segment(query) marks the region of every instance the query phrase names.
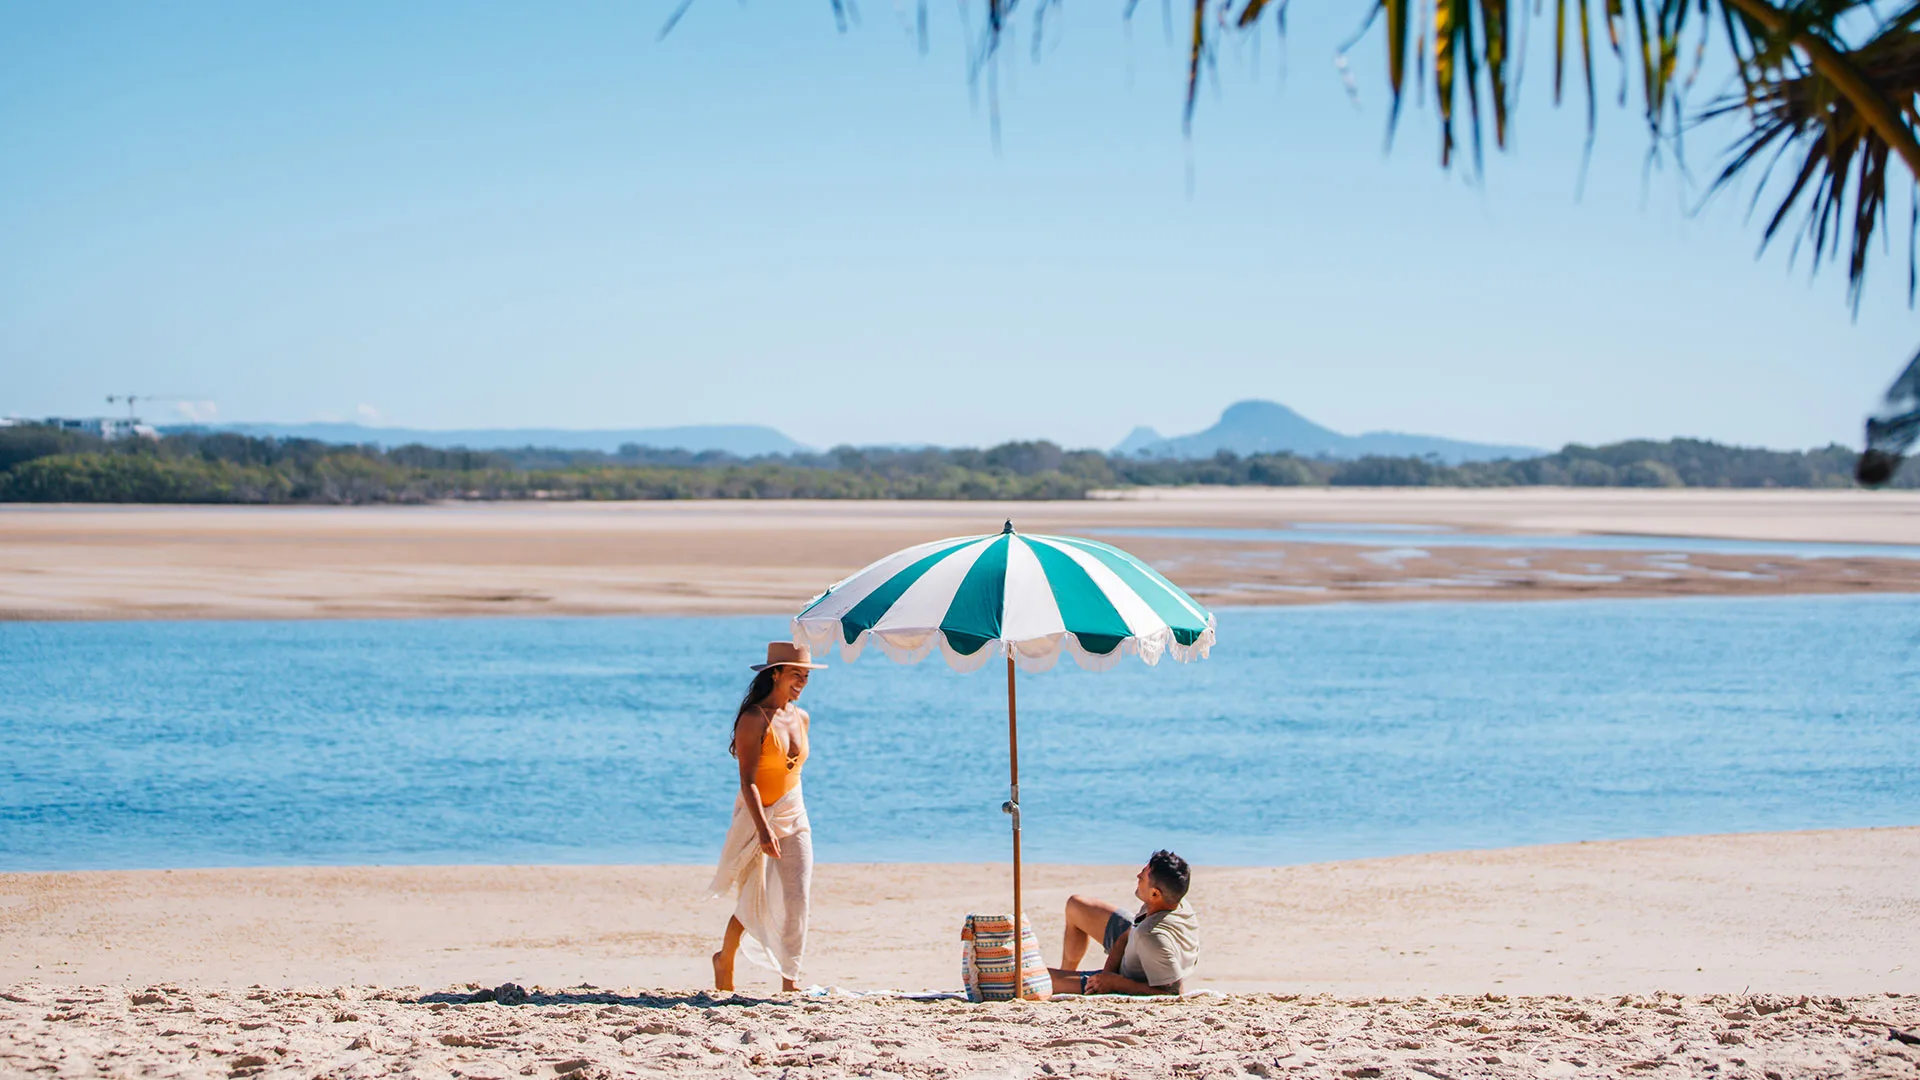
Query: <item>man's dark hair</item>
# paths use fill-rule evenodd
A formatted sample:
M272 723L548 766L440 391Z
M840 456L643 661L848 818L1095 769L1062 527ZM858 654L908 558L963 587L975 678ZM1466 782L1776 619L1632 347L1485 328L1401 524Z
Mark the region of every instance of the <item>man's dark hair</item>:
M1148 876L1151 883L1174 904L1180 902L1187 893L1190 883L1190 868L1185 860L1170 851L1162 849L1153 853L1147 863Z

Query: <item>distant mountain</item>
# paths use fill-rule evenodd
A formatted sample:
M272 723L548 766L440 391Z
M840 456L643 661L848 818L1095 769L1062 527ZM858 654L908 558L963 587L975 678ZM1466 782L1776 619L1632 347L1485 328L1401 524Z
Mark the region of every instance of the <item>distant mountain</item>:
M1138 427L1112 452L1123 456L1184 459L1207 458L1224 449L1240 455L1287 452L1306 457L1355 458L1371 455L1402 457L1435 456L1447 463L1534 458L1546 452L1532 447L1476 443L1431 436L1376 431L1351 437L1316 424L1286 406L1270 401L1248 400L1229 406L1215 426L1191 435L1162 439L1152 428Z
M1148 426L1138 426L1133 429L1126 438L1111 451L1114 455L1131 456L1143 451L1149 451L1154 447L1167 441L1156 429Z
M438 448L462 447L474 450L535 448L616 452L623 444L636 444L656 449L678 449L694 452L717 450L743 457L804 452L810 450L774 428L754 425L708 425L664 428L587 430L565 429L499 429L431 430L364 426L350 423L238 423L164 427L164 432L211 431L231 432L265 438L300 438L340 444L376 444L386 448L415 444Z

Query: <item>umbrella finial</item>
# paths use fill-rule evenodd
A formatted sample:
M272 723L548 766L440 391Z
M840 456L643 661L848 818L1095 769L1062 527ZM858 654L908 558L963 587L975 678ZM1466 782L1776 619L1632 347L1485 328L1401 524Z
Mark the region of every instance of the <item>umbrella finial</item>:
M1014 528L1009 518L1005 523L1003 529L1003 535L1014 533Z

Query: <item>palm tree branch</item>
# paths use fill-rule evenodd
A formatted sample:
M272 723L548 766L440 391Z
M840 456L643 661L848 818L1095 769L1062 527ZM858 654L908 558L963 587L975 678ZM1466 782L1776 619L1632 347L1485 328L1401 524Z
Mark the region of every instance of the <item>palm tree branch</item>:
M1898 154L1912 177L1920 178L1920 141L1899 114L1899 110L1864 77L1849 58L1823 36L1805 27L1793 27L1785 13L1762 0L1722 0L1725 4L1775 35L1787 37L1807 58L1813 68L1839 91L1881 139Z

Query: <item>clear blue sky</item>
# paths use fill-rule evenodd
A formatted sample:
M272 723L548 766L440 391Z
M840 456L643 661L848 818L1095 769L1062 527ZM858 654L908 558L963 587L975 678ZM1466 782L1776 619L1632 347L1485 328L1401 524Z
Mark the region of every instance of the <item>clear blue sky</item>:
M106 393L180 394L216 402L220 420L356 419L421 427L771 423L805 442L989 443L1019 436L1109 446L1137 423L1178 434L1205 426L1234 399L1271 397L1339 430L1397 429L1534 445L1683 434L1781 447L1858 441L1860 420L1920 338L1920 321L1906 305L1903 238L1852 321L1840 273L1787 269L1785 244L1758 261L1743 196L1691 213L1720 149L1708 135L1690 142L1691 180L1671 165L1649 172L1639 115L1610 105L1619 70L1606 60L1599 144L1584 198L1576 200L1582 113L1550 108L1548 55L1534 49L1511 154L1490 156L1484 185L1438 169L1432 109L1412 106L1388 155L1378 29L1353 53L1361 106L1350 105L1331 56L1363 15L1365 0L1295 4L1283 81L1275 39L1226 48L1188 146L1179 131L1183 59L1151 0L1124 26L1117 1L1068 3L1034 65L1029 15L1001 72L1002 149L966 81L966 36L951 5L933 4L930 53L922 57L891 4L867 3L862 24L837 34L828 2L698 2L670 37L654 40L671 4L13 4L0 17L0 414L99 414Z

